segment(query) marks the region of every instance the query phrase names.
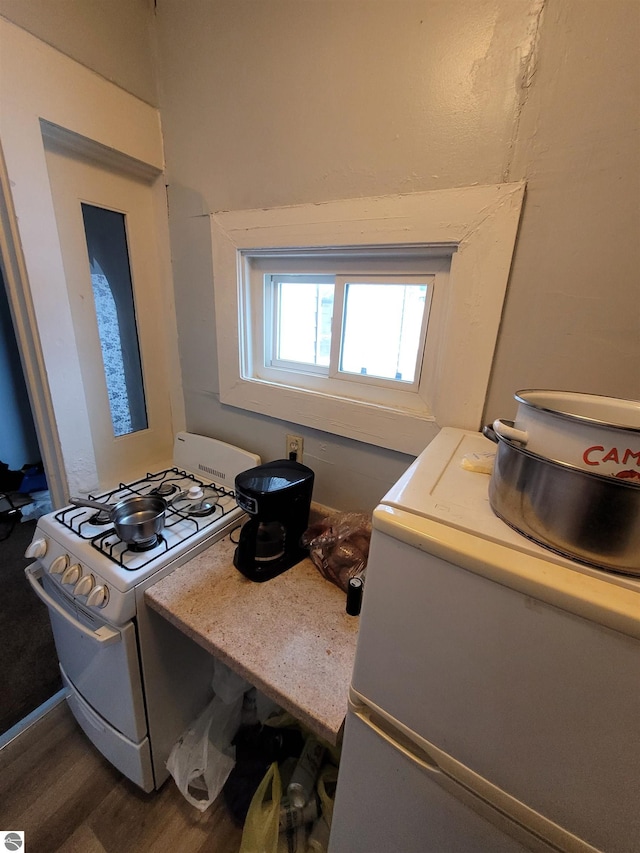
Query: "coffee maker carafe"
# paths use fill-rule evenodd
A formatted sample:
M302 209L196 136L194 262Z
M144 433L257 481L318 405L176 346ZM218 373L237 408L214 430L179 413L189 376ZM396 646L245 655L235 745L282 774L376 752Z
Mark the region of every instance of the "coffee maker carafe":
M242 528L234 557L234 564L241 573L251 580L260 582L273 578L302 560L309 553L299 542L308 525L314 478L314 472L300 463L290 460L277 460L247 470L237 475L235 481L236 500L241 508L251 516Z

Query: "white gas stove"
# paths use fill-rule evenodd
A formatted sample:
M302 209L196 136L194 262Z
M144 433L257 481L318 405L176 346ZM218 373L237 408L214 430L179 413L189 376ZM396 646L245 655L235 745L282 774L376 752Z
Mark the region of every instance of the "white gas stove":
M25 556L38 559L46 572L78 603L98 611L105 620L118 625L132 618L135 612L135 596L130 594L134 587L170 564L179 565L223 535L243 518L243 513L236 503L233 487L236 474L260 463L258 456L214 439L182 432L177 435L174 447L174 465L108 491L91 497L103 503L112 504L129 495L159 495L172 502L166 511L164 528L155 541L143 548L123 542L115 532L107 512L72 505L39 518L35 537Z
M166 761L172 745L210 698L213 661L208 653L147 607L144 595L146 589L241 524L246 516L234 500L235 475L261 463L258 456L214 439L182 432L175 437L173 465L91 498L110 505L129 495L160 495L170 502L161 534L140 550L118 539L108 512L72 505L41 517L26 555L35 561L24 570L35 593L48 607L69 708L91 741L115 767L147 792L159 787L167 777Z

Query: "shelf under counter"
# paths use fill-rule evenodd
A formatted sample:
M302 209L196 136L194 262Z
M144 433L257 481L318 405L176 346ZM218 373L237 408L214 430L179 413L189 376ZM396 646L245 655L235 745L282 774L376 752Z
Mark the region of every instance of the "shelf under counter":
M359 619L345 614L345 593L321 575L310 560L306 559L277 577L262 583L249 581L233 565L234 544L227 535L145 591L145 600L151 608L294 716L311 731L332 744L339 742L347 709L348 692L354 660Z

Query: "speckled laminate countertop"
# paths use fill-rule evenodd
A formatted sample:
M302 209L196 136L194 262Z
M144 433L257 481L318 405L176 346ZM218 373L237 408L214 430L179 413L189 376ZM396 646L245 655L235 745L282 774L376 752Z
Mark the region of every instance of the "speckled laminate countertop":
M253 583L237 571L232 563L235 546L227 536L204 551L147 590L144 597L152 608L293 715L313 732L334 745L339 740L347 708L347 699L355 651L359 619L345 614L345 594L335 585L323 578L310 560L306 559L277 577L262 583Z

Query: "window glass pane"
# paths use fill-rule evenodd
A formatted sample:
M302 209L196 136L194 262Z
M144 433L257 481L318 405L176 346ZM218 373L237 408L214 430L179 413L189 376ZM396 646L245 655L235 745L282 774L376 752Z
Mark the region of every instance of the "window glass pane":
M333 284L314 282L312 276L306 276L301 280L279 280L278 285L277 339L276 358L282 360L326 367L329 365L334 292Z
M120 436L147 428L147 418L139 346L125 225L125 218L123 214L82 203L82 210L90 264L93 293L114 435Z
M340 367L341 371L412 383L416 376L416 368L427 290L426 285L347 283L345 295L345 313Z

